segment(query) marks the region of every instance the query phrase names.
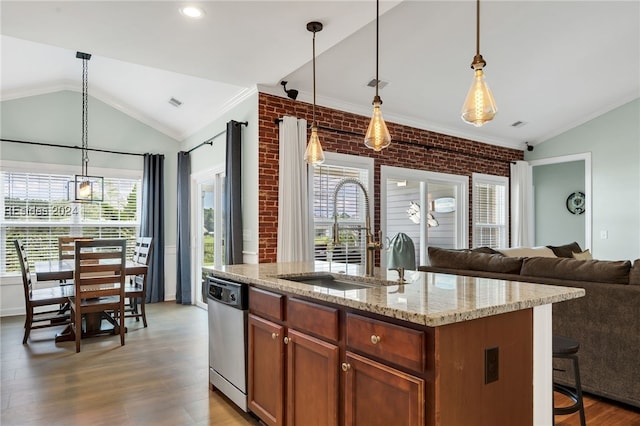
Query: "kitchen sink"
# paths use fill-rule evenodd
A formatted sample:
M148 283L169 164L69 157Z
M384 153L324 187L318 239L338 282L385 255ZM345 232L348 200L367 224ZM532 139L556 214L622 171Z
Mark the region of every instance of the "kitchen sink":
M345 279L340 277L336 277L330 274L316 275L292 276L278 276L278 278L301 283L309 285L318 286L326 288L344 291L349 290L380 287L379 285L352 280Z

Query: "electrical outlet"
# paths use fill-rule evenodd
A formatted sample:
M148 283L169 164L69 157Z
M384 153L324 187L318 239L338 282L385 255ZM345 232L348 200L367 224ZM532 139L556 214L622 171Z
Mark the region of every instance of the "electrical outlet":
M485 348L485 385L495 381L499 379L499 347L493 347L491 348Z

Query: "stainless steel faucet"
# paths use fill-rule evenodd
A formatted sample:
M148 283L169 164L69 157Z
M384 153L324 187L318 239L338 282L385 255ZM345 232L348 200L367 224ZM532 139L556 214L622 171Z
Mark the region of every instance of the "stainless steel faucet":
M370 216L370 208L369 197L366 188L360 180L348 177L339 181L334 190L333 197L333 214L334 218L333 233L333 237L334 245L339 245L339 231L337 207L337 199L339 190L346 184L355 184L362 190L365 200L365 221L366 243L365 270L365 276L374 276L374 258L375 251L381 249L381 245L379 241L375 241L372 231Z

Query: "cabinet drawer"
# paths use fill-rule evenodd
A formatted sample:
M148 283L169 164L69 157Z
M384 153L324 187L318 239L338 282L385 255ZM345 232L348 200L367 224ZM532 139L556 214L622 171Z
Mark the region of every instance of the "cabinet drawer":
M308 302L293 298L289 298L287 302L287 320L291 327L303 331L334 341L338 341L338 311L337 309Z
M425 365L425 333L420 331L376 320L348 312L346 326L346 344L350 349L371 355L409 369L420 372L424 371Z
M283 320L284 306L285 296L252 287L249 288L249 306L250 312L278 320Z

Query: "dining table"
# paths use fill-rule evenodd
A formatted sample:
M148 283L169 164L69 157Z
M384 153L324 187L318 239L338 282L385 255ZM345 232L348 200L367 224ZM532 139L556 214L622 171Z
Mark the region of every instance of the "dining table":
M74 280L75 261L72 259L60 260L36 261L34 264L34 269L37 281L60 281L60 285L65 285L64 280ZM82 337L90 337L105 334L115 334L117 325L108 314L103 312L96 314L86 314L85 319L85 325ZM142 275L147 274L147 265L135 262L127 259L125 267L125 275L129 276ZM73 341L75 338L71 326L67 324L67 327L56 335L55 342ZM102 328L102 319L106 319L114 326L106 328ZM105 262L108 260L103 260L100 262Z

